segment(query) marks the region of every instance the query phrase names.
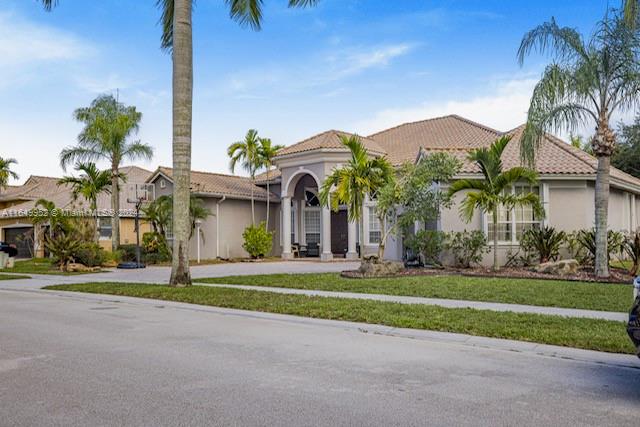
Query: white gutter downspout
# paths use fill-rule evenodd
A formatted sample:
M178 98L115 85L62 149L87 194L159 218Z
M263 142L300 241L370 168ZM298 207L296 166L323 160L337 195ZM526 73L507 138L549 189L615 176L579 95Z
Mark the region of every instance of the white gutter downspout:
M219 240L220 234L219 229L220 231L220 206L226 199L226 195L223 195L221 199L217 202L216 203L216 257L220 259L219 252Z

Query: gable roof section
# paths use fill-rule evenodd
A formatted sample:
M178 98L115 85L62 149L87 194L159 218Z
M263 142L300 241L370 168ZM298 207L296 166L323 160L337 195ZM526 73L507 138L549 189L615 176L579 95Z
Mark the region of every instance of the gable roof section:
M342 143L341 138L342 136L350 137L355 135L350 133L334 130L329 130L313 136L290 146L285 147L278 152L277 157L311 151L318 150L328 150L342 152L349 151ZM373 154L384 155L387 154L383 147L374 140L370 138L359 136L367 151Z
M34 208L38 199L45 199L51 201L59 208L63 209L82 208L88 208L88 203L81 196L77 201L73 200L71 187L67 185L57 186L59 178L31 175L22 186L14 186L11 190L0 194L0 202L17 202L10 207L0 210L0 217L26 217L26 212ZM145 169L135 166L120 167L120 172L127 176L127 183L144 183L151 172ZM99 211L105 211L111 209L111 194L103 193L98 196L97 205ZM120 197L120 210L133 210L135 205L127 202L124 186L121 186Z
M250 199L252 192L252 187L255 200L266 200L268 194L265 189L252 183L250 178L239 176L207 172L191 171L191 192L199 194L204 194L214 196L226 196L231 198L244 199ZM149 178L147 182L153 181L158 174L162 174L173 181L173 168L160 166ZM272 195L270 199L275 201L280 200L276 196Z
M499 136L500 132L456 115L450 115L400 125L374 134L368 137L374 140L386 151L389 161L397 166L403 163L415 161L422 146L426 150L467 150L488 145Z

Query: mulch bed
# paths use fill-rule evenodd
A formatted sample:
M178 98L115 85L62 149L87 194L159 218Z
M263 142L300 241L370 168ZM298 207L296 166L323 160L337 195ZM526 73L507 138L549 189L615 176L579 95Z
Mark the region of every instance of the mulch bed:
M527 279L556 280L575 282L600 282L620 284L632 284L634 277L625 270L622 269L610 268L610 277L607 279L596 278L592 270L588 268L581 269L577 274L569 276L564 276L540 273L524 268L505 267L496 272L489 268L479 267L464 269L448 267L441 268L408 268L393 276L382 276L386 278L416 276L458 275L476 277L522 278ZM362 275L356 270L350 270L341 272L341 276L347 278L362 278Z

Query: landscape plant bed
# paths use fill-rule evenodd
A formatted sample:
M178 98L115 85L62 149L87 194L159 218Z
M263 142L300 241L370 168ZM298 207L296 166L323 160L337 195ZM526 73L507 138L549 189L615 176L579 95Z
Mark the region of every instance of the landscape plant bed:
M453 309L427 305L394 303L353 299L281 294L270 292L200 286L173 288L163 285L115 283L86 283L49 286L45 288L49 290L68 291L136 297L255 311L294 315L316 318L379 324L395 327L421 329L517 340L618 353L634 354L635 350L627 336L623 322L544 315L457 308Z
M16 261L13 268L0 269L0 273L35 274L60 275L75 275L96 273L95 271L77 272L64 272L54 265L50 259L46 258L32 258L34 259Z
M524 267L517 268L513 267L503 267L497 272L485 267L465 268L444 267L440 268L406 268L397 274L390 276L379 276L383 278L414 276L453 274L474 277L526 278L545 280L581 282L592 282L618 284L632 284L634 277L625 270L616 268L610 268L610 277L606 279L597 278L590 268L582 268L576 275L555 275L535 272L528 268ZM363 277L358 270L348 270L341 273L342 277L359 279Z
M614 285L606 283L557 281L528 278L512 278L469 276L453 274L410 275L390 278L366 278L357 280L341 277L339 273L313 273L311 274L287 274L245 275L196 279L197 282L233 285L243 285L340 292L345 292L450 299L582 309L619 312L627 312L630 308L633 290L632 286Z

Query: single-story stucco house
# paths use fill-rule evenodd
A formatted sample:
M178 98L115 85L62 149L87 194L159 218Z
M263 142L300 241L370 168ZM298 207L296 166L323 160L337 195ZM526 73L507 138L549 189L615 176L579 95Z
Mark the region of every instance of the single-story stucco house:
M80 197L74 201L71 188L66 185L58 185L59 178L32 175L21 185L8 187L0 192L0 240L11 244L15 244L18 249L18 256L24 258L44 255L44 246L37 241L39 233L34 233L34 229L29 213L35 208L36 202L40 199L45 199L54 203L56 207L64 210L75 211L89 209L87 201ZM130 196L128 189L137 184L143 184L152 173L145 169L135 166L120 167L120 171L126 178L126 183L122 183L120 191L120 244L132 244L136 242L135 217L135 204L129 202ZM107 250L111 250L112 227L111 218L111 194L103 193L98 197L97 204L99 219L100 245ZM150 230L150 226L142 220L140 230L143 233Z
M330 130L281 149L274 160L275 168L270 171L268 192L266 172L256 177L255 184L247 177L215 173L191 171L191 190L213 214L200 224L190 243L190 258L195 259L234 258L247 256L242 246L242 232L251 222L251 198L253 193L256 224L266 219L266 200L270 201L269 227L274 233L272 255L290 259L300 255L300 248L317 249L307 253L325 261L337 258L357 259L359 247L366 253L375 253L380 236L380 225L374 212L375 201L367 200L363 216L364 235L359 237L358 224L348 222L346 207L334 212L318 203L318 189L331 172L348 161L350 154L342 144L340 137L349 133ZM550 225L566 232L594 227L594 191L597 159L549 134L541 143L535 165L540 183L531 189L539 193L546 212L545 219L535 218L530 209L522 208L500 213L497 228L500 244L500 257L504 262L507 251L516 249L523 231L538 224ZM466 158L471 149L489 145L500 136L507 134L513 137L502 157L505 168L519 165L519 145L524 125L504 133L456 115L450 115L401 125L360 138L371 156L385 156L396 168L407 162L416 162L433 152L445 152L459 159L463 166L457 178L480 178L479 168ZM624 231L636 230L640 224L637 214L640 197L640 180L612 167L609 213L609 229ZM470 223L464 223L458 212L461 194L456 196L454 206L441 212L441 219L428 227L444 231L483 230L492 239L493 227L490 216L477 211ZM22 207L31 206L34 199L53 190L53 185L48 183L45 192L26 191L44 178L32 177L21 188L9 188L0 198L0 209L7 207L19 192L29 198ZM160 167L152 173L146 172L144 181L153 187L156 197L173 193L172 168ZM394 236L386 243L385 258L401 260L404 250L401 236ZM12 227L30 227L26 218L3 218L0 210L0 238L5 238ZM129 227L123 223L123 239L132 242ZM513 187L515 192L525 190L524 184ZM491 263L491 255L487 254L484 263Z

